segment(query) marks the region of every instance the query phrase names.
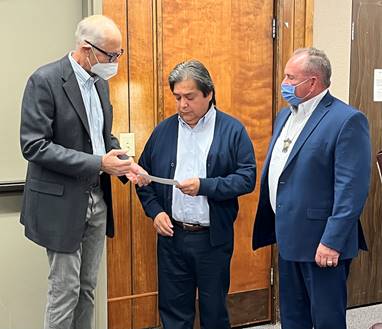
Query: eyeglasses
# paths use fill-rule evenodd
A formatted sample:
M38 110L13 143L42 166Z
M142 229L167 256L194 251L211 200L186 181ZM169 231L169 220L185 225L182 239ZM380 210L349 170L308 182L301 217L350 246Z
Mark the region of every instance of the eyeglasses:
M120 52L108 52L96 46L90 42L86 40L84 40L85 42L91 46L105 55L108 56L110 64L116 61L124 52L123 48L122 50L121 48Z

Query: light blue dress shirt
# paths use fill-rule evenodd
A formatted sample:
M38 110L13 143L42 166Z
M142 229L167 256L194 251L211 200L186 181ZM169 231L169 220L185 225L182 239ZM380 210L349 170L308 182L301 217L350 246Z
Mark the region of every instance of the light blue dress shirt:
M206 178L207 172L207 157L213 140L216 116L216 111L213 105L202 119L200 119L196 126L192 128L179 117L177 149L177 159L174 179L180 182L186 179L195 177ZM199 224L205 226L210 226L209 204L206 196L190 196L183 193L177 188L173 187L172 206L172 215L175 220L188 223Z
M90 132L90 136L92 144L93 154L99 155L103 155L106 153L104 140L103 137L103 131L104 121L103 112L99 97L96 89L95 84L98 79L97 77L94 78L87 73L73 58L71 52L68 56L75 74L77 80L79 85L86 112L89 125Z

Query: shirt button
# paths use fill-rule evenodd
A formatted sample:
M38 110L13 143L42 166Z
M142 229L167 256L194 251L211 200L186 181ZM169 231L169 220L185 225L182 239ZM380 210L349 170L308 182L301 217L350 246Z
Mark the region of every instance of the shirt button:
M172 167L176 166L175 165L174 162L171 162L170 165Z

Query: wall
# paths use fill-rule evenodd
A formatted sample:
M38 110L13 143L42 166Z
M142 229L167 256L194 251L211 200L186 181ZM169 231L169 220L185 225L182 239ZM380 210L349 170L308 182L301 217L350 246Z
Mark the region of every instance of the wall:
M315 0L314 9L313 42L314 46L325 51L331 61L332 67L332 84L330 89L333 95L346 102L349 102L349 87L350 65L351 33L351 24L352 4L352 0Z
M1 226L0 235L0 257L2 269L0 273L0 328L9 329L41 328L44 306L46 298L46 280L48 267L46 257L43 249L38 247L24 238L22 226L18 223L19 219L19 212L21 200L21 196L9 195L0 195L0 222Z

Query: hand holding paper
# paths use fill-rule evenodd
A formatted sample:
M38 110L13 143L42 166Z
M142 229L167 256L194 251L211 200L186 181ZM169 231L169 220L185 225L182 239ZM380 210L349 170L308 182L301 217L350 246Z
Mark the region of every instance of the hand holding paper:
M189 178L191 179L187 179L179 183L177 186L183 193L191 196L195 196L198 194L200 186L200 182L199 178Z
M148 176L147 173L142 167L135 163L132 163L131 167L131 171L125 176L134 184L138 184L139 187L148 185L152 181L146 176Z

